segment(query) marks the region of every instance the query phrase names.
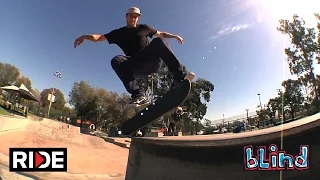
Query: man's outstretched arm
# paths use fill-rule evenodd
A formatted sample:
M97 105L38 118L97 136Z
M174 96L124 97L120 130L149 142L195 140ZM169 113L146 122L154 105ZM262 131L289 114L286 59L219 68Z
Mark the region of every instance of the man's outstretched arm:
M176 38L177 36L177 35L166 32L157 31L155 35L156 36L166 38Z
M183 44L183 38L181 36L173 34L167 32L157 31L155 35L154 36L166 38L173 38L177 39L178 43Z
M90 35L83 35L77 38L74 43L74 48L75 48L81 44L81 42L82 44L84 40L88 40L94 42L106 41L107 39L104 35L94 34Z
M85 35L81 36L82 38L93 42L103 41L107 40L105 36L103 35L97 34L94 34L90 35Z

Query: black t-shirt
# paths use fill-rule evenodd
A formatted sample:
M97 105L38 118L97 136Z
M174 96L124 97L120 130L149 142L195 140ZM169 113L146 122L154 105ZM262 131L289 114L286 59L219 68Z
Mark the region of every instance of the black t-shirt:
M127 56L130 56L135 53L143 49L147 46L149 45L148 35L151 39L156 32L158 31L149 26L145 24L140 24L135 27L136 28L123 27L112 31L107 34L104 35L110 44L117 44L123 51Z

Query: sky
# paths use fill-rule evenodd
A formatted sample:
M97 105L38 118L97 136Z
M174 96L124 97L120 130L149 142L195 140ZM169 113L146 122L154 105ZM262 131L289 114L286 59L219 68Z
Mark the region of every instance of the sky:
M164 31L179 35L184 38L184 45L178 44L175 39L168 39L169 43L180 62L186 66L189 71L195 72L198 78L204 78L215 84L215 89L211 94L211 98L205 118L214 120L246 113L245 108L251 112L255 111L259 101L258 92L260 95L262 104L266 103L271 98L277 95L277 89L281 88L281 82L286 79L291 78L284 54L284 48L290 45L288 37L275 30L281 18L291 19L294 12L304 18L310 27L315 26L316 22L313 13L319 13L320 1L316 0L290 0L204 0L198 1L172 0L152 1L147 0L113 1L96 0L92 1L80 0L74 1L52 0L34 0L30 1L20 0L0 0L0 62L13 64L20 70L21 74L30 78L33 86L41 91L46 88L55 87L61 90L67 99L74 82L87 81L90 85L121 93L127 92L111 67L110 62L115 55L123 55L122 50L115 45L110 45L106 42L95 43L86 41L77 48L73 48L74 40L79 36L85 34L105 34L114 29L125 26L125 14L127 9L132 6L140 7L142 14L139 23L147 24L160 31ZM62 72L62 78L58 79L53 74L57 71ZM320 72L320 67L315 66L316 73Z

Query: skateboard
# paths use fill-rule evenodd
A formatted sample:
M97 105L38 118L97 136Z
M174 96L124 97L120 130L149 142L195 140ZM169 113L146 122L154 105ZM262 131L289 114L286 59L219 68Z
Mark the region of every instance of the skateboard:
M164 114L174 109L179 106L184 102L188 95L190 91L191 87L191 83L189 80L185 79L174 89L169 91L165 95L160 98L159 97L156 101L144 108L140 111L134 116L123 123L122 123L120 127L121 133L122 135L132 137L135 133L141 129L145 129L145 127L160 117Z

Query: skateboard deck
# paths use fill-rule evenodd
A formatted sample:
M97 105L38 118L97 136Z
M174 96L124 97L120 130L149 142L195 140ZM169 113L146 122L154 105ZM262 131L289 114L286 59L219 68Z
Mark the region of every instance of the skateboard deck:
M134 116L123 123L120 125L121 134L127 136L131 136L136 133L139 129L141 129L145 127L164 114L170 111L183 103L187 97L190 91L191 87L191 83L190 81L186 79L181 82L175 89L171 90L168 92L162 97L158 99L153 103L144 108Z

